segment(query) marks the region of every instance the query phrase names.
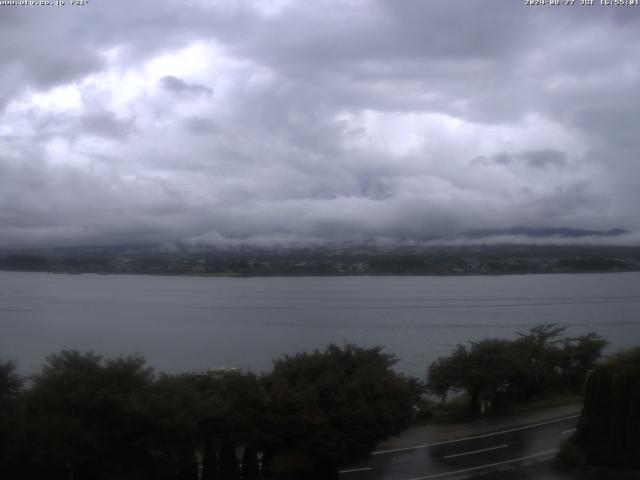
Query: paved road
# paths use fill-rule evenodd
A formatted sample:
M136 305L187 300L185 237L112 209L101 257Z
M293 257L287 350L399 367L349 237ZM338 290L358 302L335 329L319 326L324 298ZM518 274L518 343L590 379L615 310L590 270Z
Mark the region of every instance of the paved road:
M574 431L579 415L541 422L530 426L507 428L499 431L448 441L410 447L373 452L371 456L363 461L343 469L340 473L341 480L428 480L432 479L447 480L478 477L491 478L516 478L553 478L550 473L537 477L536 472L547 468L543 463L554 457L561 443ZM515 472L519 470L527 471L535 475L517 476L510 475L504 472Z

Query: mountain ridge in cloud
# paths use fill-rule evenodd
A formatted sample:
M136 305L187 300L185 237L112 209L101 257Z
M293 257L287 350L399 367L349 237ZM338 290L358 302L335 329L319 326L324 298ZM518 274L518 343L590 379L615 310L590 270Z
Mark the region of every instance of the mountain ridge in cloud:
M510 228L493 230L477 230L465 233L463 236L477 239L506 235L517 235L527 237L539 238L558 237L574 238L589 237L617 237L632 233L628 230L620 228L615 228L607 230L592 230L578 229L566 227L554 228L539 228L514 227Z

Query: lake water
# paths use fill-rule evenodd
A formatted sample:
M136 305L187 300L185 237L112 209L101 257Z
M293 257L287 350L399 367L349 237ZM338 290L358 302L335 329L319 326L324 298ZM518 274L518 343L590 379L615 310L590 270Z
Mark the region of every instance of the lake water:
M273 359L287 353L323 347L330 343L354 342L361 346L381 345L401 358L397 370L422 376L431 360L449 353L456 344L488 337L514 338L518 332L540 323L557 323L568 326L567 335L578 335L594 330L612 342L609 351L640 344L640 273L433 277L322 277L236 278L164 277L125 275L58 275L42 273L0 272L0 358L17 360L23 373L38 371L46 355L65 349L91 350L109 356L138 353L146 357L154 368L171 372L201 370L217 366L234 366L255 371L269 370Z

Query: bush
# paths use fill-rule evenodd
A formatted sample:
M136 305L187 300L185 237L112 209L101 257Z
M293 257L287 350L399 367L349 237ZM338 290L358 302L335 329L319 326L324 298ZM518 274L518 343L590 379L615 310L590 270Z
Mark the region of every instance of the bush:
M640 426L640 347L615 355L604 364L599 366L589 375L585 389L584 408L574 437L576 442L584 451L589 465L615 467L640 468L640 443L637 438Z

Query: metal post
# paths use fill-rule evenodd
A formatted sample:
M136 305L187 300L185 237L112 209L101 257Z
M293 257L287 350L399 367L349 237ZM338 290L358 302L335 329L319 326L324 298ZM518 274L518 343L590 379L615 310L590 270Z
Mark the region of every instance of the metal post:
M203 470L203 465L204 453L202 448L199 449L195 451L197 452L195 453L197 461L198 475L198 480L202 480Z
M262 459L263 461L264 452L260 450L256 453L258 461L259 471L259 477L262 478L262 472L263 466Z
M246 448L243 444L239 444L235 446L236 459L238 460L239 466L240 476L240 480L244 479L243 478L243 466L242 462L244 454Z

